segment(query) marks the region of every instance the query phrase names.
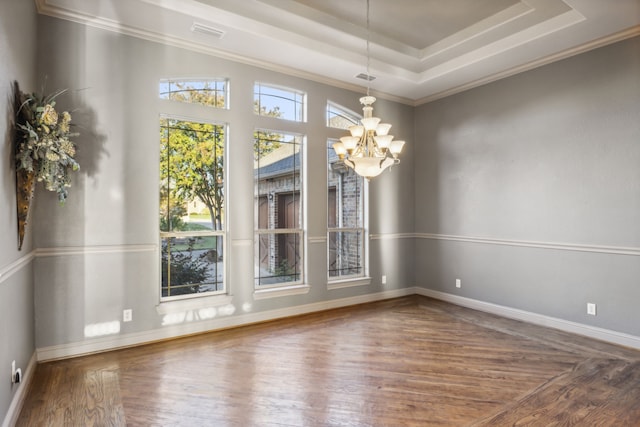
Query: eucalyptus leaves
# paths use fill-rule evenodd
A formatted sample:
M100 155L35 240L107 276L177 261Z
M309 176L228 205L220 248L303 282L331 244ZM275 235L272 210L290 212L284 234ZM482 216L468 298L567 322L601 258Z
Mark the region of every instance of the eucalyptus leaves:
M75 159L76 149L71 139L79 134L71 132L71 114L66 111L59 113L56 109L56 98L67 91L66 89L57 91L49 95L33 94L25 94L19 90L17 82L13 82L16 95L16 128L18 136L16 143L16 166L18 170L24 170L34 174L35 182L42 182L47 190L57 192L59 202L64 203L68 195L68 189L71 185L70 180L70 172L78 170L80 166Z

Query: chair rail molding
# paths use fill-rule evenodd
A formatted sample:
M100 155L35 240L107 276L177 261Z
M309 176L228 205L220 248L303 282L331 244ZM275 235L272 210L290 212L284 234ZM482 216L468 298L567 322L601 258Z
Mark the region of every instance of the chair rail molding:
M609 254L636 256L640 256L640 247L614 246L597 245L573 243L555 242L533 241L483 237L468 236L425 233L415 233L414 237L418 239L440 240L464 242L495 245L517 246L521 247L545 249L571 251L587 252Z
M5 281L14 274L21 270L24 267L30 264L30 262L34 259L36 255L36 251L34 250L27 254L16 260L4 267L0 267L0 283Z

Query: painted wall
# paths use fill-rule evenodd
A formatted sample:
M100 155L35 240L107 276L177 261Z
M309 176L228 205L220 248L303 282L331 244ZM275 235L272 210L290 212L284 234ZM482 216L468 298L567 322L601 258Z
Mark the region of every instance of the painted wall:
M419 107L416 111L416 158L425 159L425 167L415 167L416 276L426 288L615 331L640 336L640 315L637 306L640 296L640 43L637 37ZM587 302L597 303L597 317L586 314ZM462 279L462 288L455 288L455 278Z
M0 75L0 379L0 422L4 420L13 398L20 386L11 384L9 380L12 360L26 373L25 370L35 350L34 333L34 324L32 258L32 227L28 228L22 252L17 250L17 225L15 183L15 170L13 166L13 151L11 137L11 126L12 82L17 79L23 91L33 91L37 89L35 82L36 58L36 15L34 3L21 0L5 0L0 3Z
M402 294L416 284L426 288L640 336L640 322L632 304L638 300L640 228L637 218L640 207L638 98L639 39L629 40L416 108L378 99L374 113L394 124L394 135L407 141L401 164L370 183L370 285L328 290L326 276L326 138L343 136L343 132L325 128L327 99L359 112L357 93L255 67L42 16L38 20L39 75L31 78L32 83L48 77L48 87L72 89L59 102L63 108L75 109L74 122L80 125L79 155L82 171L75 176L67 204L60 208L54 194L38 191L31 236L38 251L34 262L35 342L44 359L129 344L295 313L297 307L323 309L341 300L346 303ZM159 305L158 224L158 116L162 114L205 115L230 124L229 165L227 275L230 297L218 301L202 300L199 307L177 304ZM263 299L253 296L253 185L252 138L254 128L278 129L307 134L307 267L308 293ZM158 80L170 77L230 77L231 110L211 112L198 105L178 107L157 98ZM255 80L301 89L308 93L308 123L298 124L253 115L252 90ZM3 242L4 266L20 256ZM3 179L3 196L12 202L12 180ZM586 302L598 303L598 317L586 316ZM134 309L132 323L120 322L124 308ZM30 284L29 269L13 278ZM15 218L0 223L14 234ZM462 289L454 288L455 278L462 278ZM423 159L415 170L413 158ZM384 273L389 284L379 283Z
M326 275L326 138L344 136L344 132L325 128L327 99L360 112L359 94L258 68L43 16L39 17L39 51L53 87L72 88L71 95L60 100L61 107L77 109L73 119L80 127L78 156L82 171L74 177L69 199L64 207L59 207L54 194L38 194L34 235L39 252L35 263L36 345L53 355L99 347L120 345L226 325L242 314L249 321L261 320L260 313L287 313L296 306L311 305L320 310L329 301L397 290L413 283L412 240L403 238L388 246L382 235L413 231L413 108L379 99L375 112L395 125L396 138L408 140L403 164L370 183L370 221L371 285L328 290ZM210 119L229 123L228 176L229 182L227 212L229 223L227 258L227 284L231 295L220 307L216 301L202 301L205 311L174 305L158 307L159 295L158 228L159 114L208 115ZM306 164L308 201L306 219L309 242L306 252L309 291L305 294L263 299L253 299L253 130L259 127L307 134ZM197 105L184 106L158 99L159 79L188 77L230 77L230 111L211 110ZM287 86L308 92L308 123L299 124L253 115L253 85L255 81ZM133 308L133 323L121 323L122 309ZM387 274L388 285L381 286L380 275Z

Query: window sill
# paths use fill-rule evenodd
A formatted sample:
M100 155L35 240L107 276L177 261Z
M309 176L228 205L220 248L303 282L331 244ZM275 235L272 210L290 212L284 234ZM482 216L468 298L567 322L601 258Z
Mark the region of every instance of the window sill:
M306 294L310 291L310 286L306 284L302 284L300 285L286 286L255 290L253 294L254 300L258 300L272 298L294 295Z
M345 279L333 281L328 282L327 287L328 290L340 289L345 288L353 287L370 285L371 281L371 277L360 277L352 279Z
M177 300L167 301L160 302L156 307L156 310L159 315L174 314L193 310L197 310L222 306L229 305L232 300L232 296L224 294L225 295L216 295L205 297L196 297Z

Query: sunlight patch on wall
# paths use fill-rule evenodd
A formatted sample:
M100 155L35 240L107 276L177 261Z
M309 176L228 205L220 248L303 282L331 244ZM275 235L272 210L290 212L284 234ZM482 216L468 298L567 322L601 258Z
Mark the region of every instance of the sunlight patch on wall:
M109 322L105 322L85 325L84 334L86 338L98 337L102 336L118 334L120 331L120 321L113 321Z
M213 319L218 316L222 317L225 316L229 316L235 313L236 308L231 304L227 304L217 308L211 307L203 308L172 313L165 314L162 319L162 326L167 326L179 324Z

